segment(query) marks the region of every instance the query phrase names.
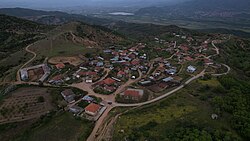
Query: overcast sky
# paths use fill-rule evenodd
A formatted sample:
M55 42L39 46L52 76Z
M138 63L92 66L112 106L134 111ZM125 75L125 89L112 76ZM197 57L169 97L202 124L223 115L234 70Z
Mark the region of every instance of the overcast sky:
M28 8L37 7L44 7L42 8L51 7L61 7L80 6L147 6L156 5L160 3L175 3L181 1L186 1L184 0L0 0L0 7L30 7Z

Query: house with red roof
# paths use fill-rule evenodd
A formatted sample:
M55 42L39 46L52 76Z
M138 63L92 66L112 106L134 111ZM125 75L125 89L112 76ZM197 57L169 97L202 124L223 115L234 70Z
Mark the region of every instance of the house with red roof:
M187 61L193 61L194 59L189 56L183 58Z
M128 89L122 93L121 92L121 96L125 99L128 99L137 101L141 99L143 97L144 91L139 89L129 89L131 88Z
M109 92L114 92L116 89L116 87L110 86L104 86L104 90L105 90Z
M58 75L54 76L50 81L49 79L49 83L54 84L60 84L64 82L63 80L64 76L62 75Z
M184 45L183 45L179 48L182 50L186 52L189 50L188 46Z
M58 63L60 64L56 64L55 66L57 69L61 69L65 68L65 65L62 63Z
M76 73L81 76L93 76L97 75L97 72L90 72L92 71L85 72L81 71L81 72Z
M140 61L135 59L132 61L131 60L131 64L135 66L140 64Z
M129 58L134 59L136 58L136 55L132 53L128 55Z
M127 74L123 71L119 71L117 74L117 77L121 78L125 76Z
M85 113L91 116L96 116L101 109L101 106L97 104L93 103L89 104L85 109Z
M107 85L113 85L116 81L115 80L111 78L106 78L108 79L103 80L103 83Z

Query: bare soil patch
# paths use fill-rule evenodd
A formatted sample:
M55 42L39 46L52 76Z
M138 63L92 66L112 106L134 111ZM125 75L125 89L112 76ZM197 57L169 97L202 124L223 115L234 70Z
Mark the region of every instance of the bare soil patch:
M61 56L63 57L54 57L49 59L48 61L50 64L54 64L55 66L55 64L64 63L68 63L74 66L76 66L80 65L83 61L80 57L76 56L70 57L65 57Z

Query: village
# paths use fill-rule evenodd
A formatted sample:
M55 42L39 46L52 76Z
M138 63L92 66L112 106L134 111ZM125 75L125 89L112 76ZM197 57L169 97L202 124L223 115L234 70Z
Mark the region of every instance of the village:
M94 121L98 120L108 107L118 104L131 104L145 102L153 99L184 83L190 78L196 75L207 68L214 73L221 69L222 65L215 63L212 59L214 55L218 54L218 49L212 45L213 41L209 39L196 39L187 35L180 35L176 33L171 33L171 37L175 40L169 40L158 37L153 38L150 43L138 43L131 47L117 46L111 46L105 49L99 54L85 54L85 56L52 58L45 63L39 65L21 69L19 73L21 80L25 82L37 82L41 85L55 86L65 88L60 94L68 105L63 109L70 111L76 116L82 117ZM87 95L83 95L79 98L71 89L71 87L79 88L87 92ZM157 47L150 48L152 44Z

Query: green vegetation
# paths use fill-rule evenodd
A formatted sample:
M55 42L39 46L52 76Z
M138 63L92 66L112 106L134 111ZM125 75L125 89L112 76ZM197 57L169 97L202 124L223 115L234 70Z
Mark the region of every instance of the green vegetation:
M37 98L37 102L39 103L43 103L45 100L43 99L45 98L41 96Z
M238 73L245 75L249 78L250 76L250 59L249 55L250 49L250 41L247 39L241 39L236 37L232 37L231 39L224 43L217 45L223 48L222 53L222 54L219 59L220 59L221 62L224 62L229 65L229 66L234 68L237 72Z
M23 48L32 43L45 37L45 35L40 34L46 32L50 29L52 29L52 27L50 26L39 24L29 21L8 16L2 15L0 15L0 78L4 76L9 76L7 75L11 74L16 71L16 67L23 63L27 61L27 60L30 56L23 51L21 51ZM13 80L13 78L10 79Z
M249 115L249 107L247 103L249 103L249 84L246 82L240 81L228 76L220 77L218 81L216 78L199 80L187 86L176 94L155 104L148 105L138 109L133 110L121 116L115 126L114 140L121 140L125 138L129 140L185 140L229 140L249 140L249 119L247 118ZM212 113L218 115L218 119L213 120L211 117Z
M43 140L52 141L56 140L65 141L75 141L86 140L89 135L91 132L94 124L92 122L80 119L76 119L71 113L66 112L58 115L52 118L51 116L49 119L43 119L41 123L39 125L38 123L34 124L31 128L25 131L26 132L14 141L45 141Z
M213 106L219 111L225 111L231 114L232 115L231 122L231 126L241 135L247 140L250 140L250 113L249 115L250 109L250 104L249 106L250 100L250 83L246 81L239 80L231 76L225 76L220 78L219 79L220 83L222 84L225 91L224 91L222 96L217 96L213 98Z

